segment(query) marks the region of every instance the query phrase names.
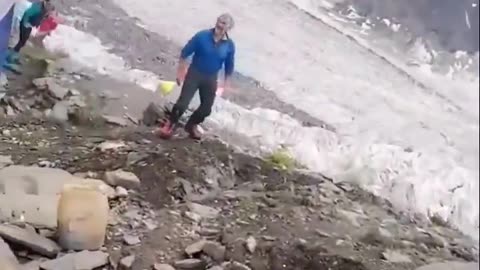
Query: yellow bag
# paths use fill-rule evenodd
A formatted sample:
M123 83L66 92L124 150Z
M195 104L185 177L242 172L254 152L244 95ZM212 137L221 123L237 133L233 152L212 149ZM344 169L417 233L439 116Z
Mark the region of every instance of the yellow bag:
M177 85L175 81L160 81L160 82L157 87L157 91L161 93L161 94L165 96L171 93L174 89L176 85Z

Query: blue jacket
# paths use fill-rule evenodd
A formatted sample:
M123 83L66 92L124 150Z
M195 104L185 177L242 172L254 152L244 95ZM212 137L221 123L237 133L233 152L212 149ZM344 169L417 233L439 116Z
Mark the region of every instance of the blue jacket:
M230 76L234 72L235 56L235 43L229 38L224 39L215 44L214 37L214 29L207 29L199 32L192 37L184 47L181 52L181 58L186 59L193 54L192 65L198 72L208 75L216 75L224 66L225 72L225 76Z

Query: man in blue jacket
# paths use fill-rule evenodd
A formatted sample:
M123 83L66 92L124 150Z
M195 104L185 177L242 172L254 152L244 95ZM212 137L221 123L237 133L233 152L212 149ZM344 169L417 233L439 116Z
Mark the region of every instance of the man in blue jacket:
M225 72L225 76L223 85L225 90L230 87L230 78L234 71L235 55L235 45L232 39L228 36L228 32L234 27L234 21L231 15L224 14L218 17L216 24L214 28L201 31L195 34L182 49L177 72L177 84L182 86L181 93L168 118L165 122L160 130L160 136L166 139L170 138L180 118L188 107L196 91L199 90L201 104L192 115L186 124L185 129L191 138L199 140L201 137L198 127L211 113L215 98L217 89L217 80L219 71L224 67ZM194 56L189 68L186 59L192 55Z

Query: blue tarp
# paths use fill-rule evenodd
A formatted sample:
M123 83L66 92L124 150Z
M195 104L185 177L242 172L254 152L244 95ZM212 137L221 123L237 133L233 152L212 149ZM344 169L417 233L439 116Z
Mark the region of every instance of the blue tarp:
M14 7L13 3L9 6L2 6L2 8L7 10L0 10L0 15L1 13L3 17L0 18L0 74L3 70L3 65L7 55L7 53L9 42L11 27L14 11Z

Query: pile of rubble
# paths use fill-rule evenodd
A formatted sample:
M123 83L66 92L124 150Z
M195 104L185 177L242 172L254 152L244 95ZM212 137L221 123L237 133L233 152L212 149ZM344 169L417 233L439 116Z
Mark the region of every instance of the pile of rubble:
M140 183L139 179L132 173L119 170L104 173L103 180L80 177L92 177L92 174L79 174L75 176L63 170L50 168L15 166L10 166L9 158L3 157L1 165L6 167L0 170L0 223L0 257L0 269L40 269L51 270L55 269L70 270L78 270L91 269L108 264L108 253L101 250L104 244L108 224L115 224L118 220L112 220L111 214L118 210L120 205L124 204L129 192L126 190L138 187ZM101 202L108 199L113 207L109 210L101 207ZM76 193L82 195L85 200L76 203L71 195ZM87 197L81 193L83 189L93 192ZM141 211L149 214L153 213L146 208ZM61 253L72 249L76 252Z
M20 114L27 114L37 118L46 117L55 123L63 125L68 122L79 125L97 123L106 123L121 126L126 126L130 123L136 123L134 119L129 120L119 117L106 115L102 115L100 108L106 102L102 97L97 94L91 93L82 93L75 89L63 87L54 77L41 77L33 80L30 88L6 93L3 97L0 97L0 118L3 116L13 117Z

